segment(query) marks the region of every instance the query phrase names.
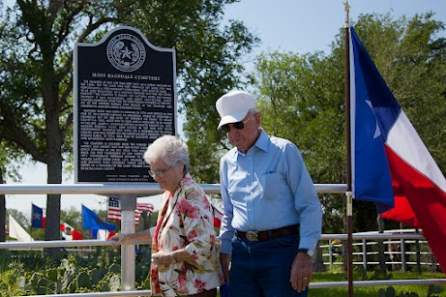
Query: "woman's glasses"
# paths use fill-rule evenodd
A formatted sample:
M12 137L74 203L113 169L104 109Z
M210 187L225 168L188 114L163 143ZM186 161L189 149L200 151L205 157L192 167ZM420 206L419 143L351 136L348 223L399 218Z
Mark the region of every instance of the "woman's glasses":
M162 169L154 169L150 167L149 168L149 174L152 178L164 176L169 170L175 166L174 164L174 166L170 166L166 168Z

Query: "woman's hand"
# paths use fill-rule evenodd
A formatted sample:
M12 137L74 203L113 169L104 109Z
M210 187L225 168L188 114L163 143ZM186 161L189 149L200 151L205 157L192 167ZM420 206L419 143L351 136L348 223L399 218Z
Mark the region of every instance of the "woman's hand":
M119 236L118 243L122 245L132 243L134 241L132 237L133 237L132 234L122 234Z
M141 231L136 233L124 234L120 233L120 235L116 234L110 239L115 242L115 246L121 245L134 244L151 244L151 240L150 233L149 231Z
M113 247L117 248L118 246L119 248L121 241L120 243L121 235L122 234L117 233L113 235L109 240L113 242Z
M115 234L114 236L109 239L115 243L112 245L116 247L127 244L132 243L133 240L131 234Z
M156 253L152 254L152 262L157 265L166 266L170 265L177 262L173 253L159 252Z

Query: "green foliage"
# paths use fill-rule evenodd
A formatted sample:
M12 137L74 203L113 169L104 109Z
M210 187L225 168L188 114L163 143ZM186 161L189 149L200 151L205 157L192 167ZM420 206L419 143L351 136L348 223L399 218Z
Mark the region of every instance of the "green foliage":
M435 285L430 285L428 289L428 293L427 297L435 297L440 295L436 295L438 294L442 294L440 293L445 292L445 288L441 286Z
M394 287L390 286L385 289L383 288L379 289L378 294L379 297L419 297L421 296L417 293L418 292L402 290L398 295ZM434 297L441 296L437 294L443 293L444 289L445 288L439 287L441 286L429 285L426 297Z
M345 183L346 157L344 126L344 97L343 82L344 56L343 35L342 31L333 43L331 52L325 56L319 53L302 55L290 53L271 53L260 56L257 63L257 83L261 100L262 126L271 134L289 139L298 145L303 154L304 158L315 183ZM446 169L446 152L443 148L446 141L446 131L443 120L446 116L445 96L446 92L446 43L445 39L436 37L443 31L443 24L433 19L431 13L408 20L404 18L394 20L388 15L361 15L355 25L355 29L374 60L381 73L441 168ZM343 229L343 199L337 199L332 195L322 195L321 200L325 211L324 232L338 232ZM374 204L354 201L355 219L354 230L376 230L376 213Z
M98 248L93 254L85 255L81 256L69 255L61 261L58 265L40 253L31 254L27 251L25 255L20 255L15 252L1 255L0 264L0 297L18 295L36 295L90 292L113 291L118 291L120 288L120 264L119 251ZM137 256L136 279L136 286L142 289L149 288L147 278L150 262L150 253L147 251ZM11 259L17 259L10 263Z
M5 271L2 269L0 269L0 297L7 297L12 296L21 295L25 292L20 288L20 284L23 280L24 267L19 263L13 262L8 265L8 269Z

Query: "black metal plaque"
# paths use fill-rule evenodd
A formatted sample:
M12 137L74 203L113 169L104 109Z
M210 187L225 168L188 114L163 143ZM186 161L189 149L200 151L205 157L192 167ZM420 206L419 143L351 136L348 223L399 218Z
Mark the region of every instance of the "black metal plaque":
M98 44L76 44L74 58L75 77L74 82L74 128L75 176L76 182L93 183L151 182L143 156L148 144L164 134L176 135L175 50L155 47L136 29L129 27L120 27L108 33Z

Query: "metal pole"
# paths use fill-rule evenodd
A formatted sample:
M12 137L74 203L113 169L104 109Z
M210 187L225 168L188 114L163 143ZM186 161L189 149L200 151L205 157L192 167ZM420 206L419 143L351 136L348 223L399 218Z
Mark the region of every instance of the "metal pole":
M365 239L363 239L362 241L362 245L363 261L363 267L365 273L367 270L367 244Z
M384 273L387 271L386 262L385 251L384 244L384 240L378 240L378 246L379 264L379 268L382 273ZM377 221L379 232L380 234L384 234L384 224L383 220L380 219L379 214L377 217Z
M416 269L418 274L420 274L422 273L421 268L421 257L420 248L420 244L419 240L415 240L416 256ZM414 231L417 233L419 233L419 230L417 229Z
M135 247L132 243L127 245L121 245L121 288L126 291L134 289L135 285ZM135 232L135 225L134 212L136 208L136 196L127 195L127 196L120 196L121 218L121 230L122 234L129 234Z
M329 240L329 259L330 271L333 271L333 245L332 240Z
M407 270L406 259L405 244L405 240L403 239L401 239L400 247L401 255L401 268L403 272L406 272Z
M345 98L344 102L345 122L345 133L347 168L346 172L347 182L347 190L346 194L347 202L347 231L348 235L347 246L347 257L348 261L347 265L348 287L348 297L353 297L353 268L352 241L353 243L352 234L353 229L352 224L352 185L351 162L351 132L350 109L350 49L349 26L350 28L349 19L349 10L350 8L348 0L344 1L345 14L344 43L345 52L344 53L344 92Z
M348 285L348 296L351 297L353 296L353 250L352 243L353 245L352 231L353 227L352 226L352 194L350 191L346 193L347 199L347 230L348 234L347 245L347 255L348 263L347 267Z
M6 228L5 230L6 224L6 198L4 194L0 194L0 242L5 242L6 238ZM3 169L1 165L0 168L0 184L2 184L5 182L3 178Z

